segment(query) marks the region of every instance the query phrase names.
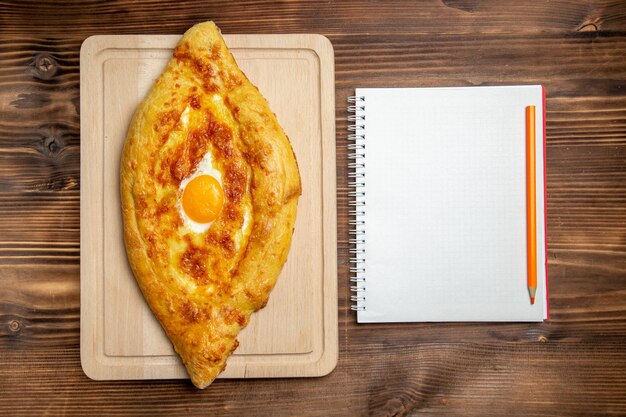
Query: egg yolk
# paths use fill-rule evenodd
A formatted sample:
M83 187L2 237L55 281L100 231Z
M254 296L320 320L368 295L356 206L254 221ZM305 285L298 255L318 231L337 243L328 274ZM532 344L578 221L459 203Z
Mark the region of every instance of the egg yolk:
M183 192L182 201L182 205L183 209L189 218L198 223L207 223L216 219L220 212L223 204L224 197L222 188L219 183L213 176L207 175L202 175L194 178L187 184Z

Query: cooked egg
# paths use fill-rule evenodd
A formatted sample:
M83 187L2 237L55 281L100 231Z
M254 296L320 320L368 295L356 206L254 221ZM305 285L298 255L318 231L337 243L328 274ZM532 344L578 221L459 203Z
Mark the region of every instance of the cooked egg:
M191 179L183 191L182 202L183 209L189 218L198 223L204 224L213 221L220 213L223 202L223 191L218 181L213 177L209 175L201 175Z
M179 203L179 210L185 225L194 232L201 233L209 229L211 225L220 214L224 201L224 197L221 172L214 167L213 163L212 154L208 151L198 165L197 169L188 177L182 180L179 188L181 197Z

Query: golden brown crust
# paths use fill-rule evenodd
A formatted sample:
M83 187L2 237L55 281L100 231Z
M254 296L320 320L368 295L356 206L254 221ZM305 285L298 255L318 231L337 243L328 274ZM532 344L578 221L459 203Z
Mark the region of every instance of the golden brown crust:
M290 143L264 98L239 69L215 25L210 21L190 28L178 44L166 69L137 110L130 126L121 161L120 181L125 243L130 264L144 296L181 357L194 384L200 388L206 387L224 369L227 357L238 347L236 336L247 324L252 313L265 305L289 251L301 185L297 164ZM180 182L191 174L208 151L221 171L225 200L221 214L205 233L193 233L184 227L178 208Z

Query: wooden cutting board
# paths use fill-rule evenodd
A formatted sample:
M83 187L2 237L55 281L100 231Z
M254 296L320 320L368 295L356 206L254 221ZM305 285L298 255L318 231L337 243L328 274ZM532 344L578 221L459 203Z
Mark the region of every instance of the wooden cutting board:
M221 377L232 378L319 376L329 373L336 365L338 352L337 315L337 288L334 59L331 43L321 35L226 35L225 39L241 68L266 98L290 138L299 163L303 187L290 255L266 308L253 315L249 325L239 336L240 344ZM83 43L80 59L81 117L81 358L83 369L90 378L102 380L127 379L187 378L186 372L165 334L143 299L128 264L123 242L118 169L123 144L133 112L167 64L179 36L92 36Z

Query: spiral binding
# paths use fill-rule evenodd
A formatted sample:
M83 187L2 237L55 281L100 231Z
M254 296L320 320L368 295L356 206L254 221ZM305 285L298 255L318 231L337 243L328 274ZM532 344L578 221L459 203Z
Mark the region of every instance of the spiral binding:
M348 224L351 226L349 242L351 246L350 250L350 280L352 284L350 289L353 294L350 299L352 303L351 309L357 311L364 311L366 307L365 286L366 277L365 264L365 242L366 238L365 227L365 115L365 98L361 96L349 96L348 101L349 105L347 109L349 115L347 119L349 123L347 139L349 177L348 187L352 189L348 193L350 200L348 204L350 206L349 213L351 217Z

